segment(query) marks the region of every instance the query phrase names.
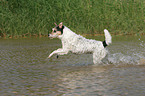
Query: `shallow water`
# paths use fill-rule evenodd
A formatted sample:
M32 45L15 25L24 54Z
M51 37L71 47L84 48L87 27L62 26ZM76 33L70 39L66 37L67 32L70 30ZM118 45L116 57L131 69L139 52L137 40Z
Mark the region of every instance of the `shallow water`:
M62 46L60 40L56 39L51 40L47 38L42 38L20 39L12 39L0 40L0 92L1 96L144 96L145 92L145 37L130 37L132 36L127 37L113 36L113 44L107 47L109 51L108 56L104 59L102 65L94 65L92 61L92 55L88 54L84 54L80 55L72 54L61 56L57 59L54 55L50 60L46 59L52 51ZM102 41L104 37L94 37Z

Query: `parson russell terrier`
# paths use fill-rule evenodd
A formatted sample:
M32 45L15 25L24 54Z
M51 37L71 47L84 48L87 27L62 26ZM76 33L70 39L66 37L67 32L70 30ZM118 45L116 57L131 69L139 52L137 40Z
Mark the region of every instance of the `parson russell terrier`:
M49 35L50 38L59 38L61 40L62 44L62 48L60 48L52 52L48 57L49 59L52 55L57 54L57 58L59 54L60 55L68 54L68 52L71 52L76 54L89 53L93 54L93 63L96 64L101 63L101 60L107 55L108 51L106 50L106 46L107 46L112 43L112 38L110 34L106 29L104 30L105 36L105 40L103 41L98 41L90 39L87 39L79 35L78 35L69 29L68 27L64 26L62 22L58 25L55 23L56 26L53 28L52 29L52 33L50 34Z

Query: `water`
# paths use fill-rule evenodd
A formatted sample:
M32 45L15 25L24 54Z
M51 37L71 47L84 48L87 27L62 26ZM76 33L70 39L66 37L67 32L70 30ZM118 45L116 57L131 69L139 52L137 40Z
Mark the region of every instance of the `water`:
M132 36L127 37L113 36L113 44L107 47L109 51L108 55L103 61L102 65L93 65L92 58L91 54L84 54L80 55L72 54L61 56L57 59L55 55L51 59L47 60L46 59L52 51L60 47L61 47L61 42L57 39L50 40L47 38L42 38L20 39L12 39L0 40L0 92L1 96L144 96L145 92L145 42L144 44L145 39L142 37L130 37ZM98 40L103 40L104 37L94 37L100 39Z

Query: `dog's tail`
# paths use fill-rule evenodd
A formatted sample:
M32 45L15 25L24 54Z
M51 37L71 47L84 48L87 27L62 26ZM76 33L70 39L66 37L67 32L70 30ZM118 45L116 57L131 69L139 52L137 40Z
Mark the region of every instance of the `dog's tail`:
M105 37L105 41L103 41L103 46L105 47L112 43L112 38L108 30L106 29L104 29Z

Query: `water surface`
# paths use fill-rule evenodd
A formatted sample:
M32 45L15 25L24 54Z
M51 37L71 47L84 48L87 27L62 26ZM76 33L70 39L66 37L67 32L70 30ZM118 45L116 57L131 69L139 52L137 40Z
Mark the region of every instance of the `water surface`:
M60 40L56 39L51 40L47 38L38 38L16 39L12 39L0 40L0 82L0 92L1 96L144 96L145 92L145 45L145 41L144 37L131 36L127 37L113 36L113 44L107 47L109 51L108 55L103 61L102 65L94 65L92 61L92 55L88 54L84 54L80 55L72 54L61 56L57 59L55 54L50 60L46 59L52 51L56 49L61 47L61 43ZM88 37L93 38L103 41L104 37Z

